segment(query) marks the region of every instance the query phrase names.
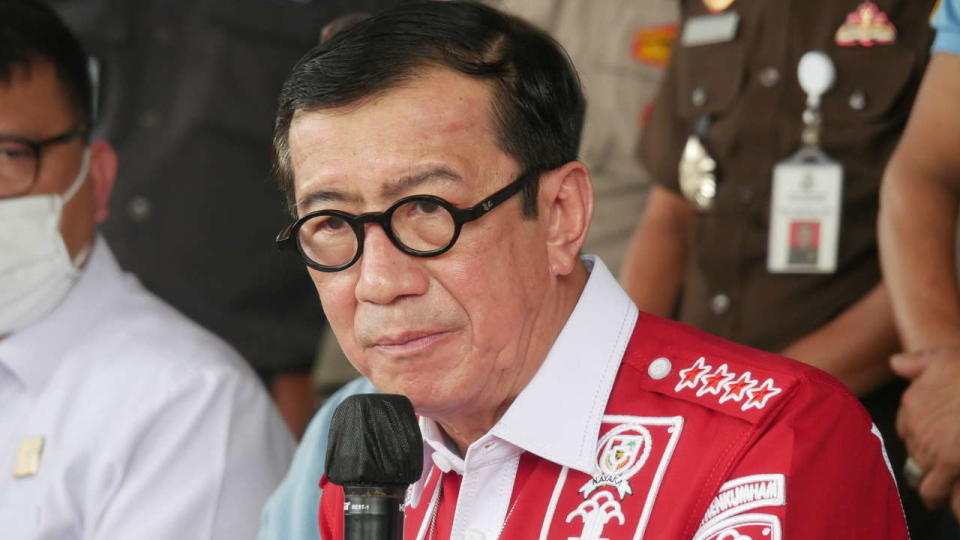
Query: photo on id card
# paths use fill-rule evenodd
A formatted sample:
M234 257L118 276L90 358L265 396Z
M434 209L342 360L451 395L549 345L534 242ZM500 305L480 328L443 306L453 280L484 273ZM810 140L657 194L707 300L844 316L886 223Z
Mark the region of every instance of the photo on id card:
M832 273L836 269L841 217L843 170L838 163L826 159L814 162L787 161L777 164L774 170L768 248L768 270L773 273Z

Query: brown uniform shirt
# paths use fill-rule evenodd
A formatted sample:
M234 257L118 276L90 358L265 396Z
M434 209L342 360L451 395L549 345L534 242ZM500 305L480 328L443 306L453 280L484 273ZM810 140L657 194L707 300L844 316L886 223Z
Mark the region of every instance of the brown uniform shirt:
M926 62L932 35L927 21L935 0L875 0L877 6L897 28L895 44L840 47L835 41L836 31L863 0L736 0L725 11L737 11L741 18L735 39L714 45L686 46L677 39L671 63L641 143L641 158L657 184L679 193L677 168L685 141L701 115L713 116L705 145L718 164L719 181L713 209L696 217L680 309L680 320L714 334L761 349L778 350L829 321L879 283L880 273L875 231L881 174L904 126ZM822 99L821 148L844 167L843 204L837 270L834 274L770 274L765 265L773 166L799 149L806 96L796 78L797 65L803 53L813 50L826 51L836 66L836 81ZM710 13L700 0L682 1L682 20Z

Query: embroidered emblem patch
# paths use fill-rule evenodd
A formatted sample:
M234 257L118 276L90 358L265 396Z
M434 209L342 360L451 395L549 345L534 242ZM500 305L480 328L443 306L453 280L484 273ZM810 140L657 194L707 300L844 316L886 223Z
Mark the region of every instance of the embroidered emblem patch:
M782 527L779 519L776 515L754 513L756 514L744 514L718 521L708 529L702 529L694 536L692 540L782 540Z
M566 517L566 522L570 523L578 516L582 521L583 528L578 537L569 537L568 540L608 540L600 538L601 531L610 520L615 519L621 526L626 521L620 504L609 491L602 491L597 493L592 497L584 501Z
M759 474L733 479L723 484L709 506L703 518L700 529L709 528L715 523L741 513L763 507L775 507L784 506L786 502L785 476L781 474Z
M879 9L873 2L867 1L859 5L856 10L847 15L845 21L838 29L835 35L836 44L840 46L868 46L892 44L896 42L897 32L895 27L886 14Z
M603 436L598 444L598 473L580 488L579 492L583 493L585 497L600 487L609 486L616 489L620 499L633 493L629 481L645 464L650 455L652 447L652 437L650 433L644 426L627 424L616 427Z
M718 401L722 404L731 401L741 404L741 410L746 411L752 408L763 409L771 398L781 393L783 389L776 386L773 378L767 378L761 383L758 379L754 379L750 371L739 374L730 372L726 363L720 365L716 368L706 363L705 357L701 357L691 366L678 372L679 380L674 389L677 393L687 389L695 390L696 397L711 395L718 396Z
M542 526L541 538L553 538L593 540L628 538L642 538L663 479L680 438L684 421L682 417L645 417L609 415L603 417L597 447L596 470L584 483L586 475L564 468L557 480ZM569 480L567 476L575 476L576 481Z
M674 42L678 33L678 28L676 24L641 29L634 34L631 47L631 51L633 58L641 62L662 68L668 64Z

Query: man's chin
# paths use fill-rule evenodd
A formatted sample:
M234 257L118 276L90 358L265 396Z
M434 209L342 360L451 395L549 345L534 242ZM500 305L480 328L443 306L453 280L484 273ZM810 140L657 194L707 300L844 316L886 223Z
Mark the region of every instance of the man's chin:
M452 398L449 394L447 387L442 382L433 384L423 381L421 376L421 380L404 380L388 379L378 383L376 379L371 379L379 390L384 393L403 395L411 401L418 415L429 416L433 413L444 410L450 407ZM441 385L439 391L437 385Z

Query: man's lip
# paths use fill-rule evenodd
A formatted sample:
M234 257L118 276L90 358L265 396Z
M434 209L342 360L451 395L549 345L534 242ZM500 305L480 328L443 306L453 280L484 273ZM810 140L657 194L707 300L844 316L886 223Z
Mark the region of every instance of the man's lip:
M375 348L386 351L395 351L399 352L408 349L415 349L427 346L449 334L448 330L433 330L429 331L420 331L406 332L394 335L382 337L375 340L372 345Z

